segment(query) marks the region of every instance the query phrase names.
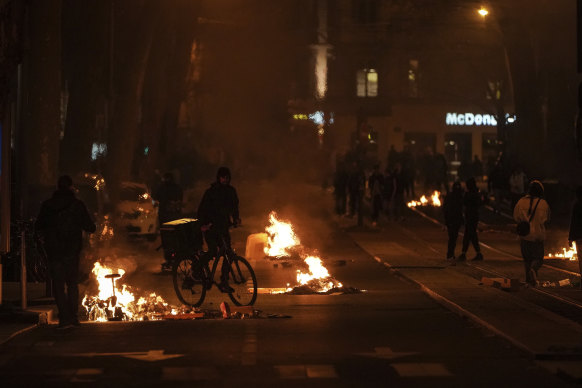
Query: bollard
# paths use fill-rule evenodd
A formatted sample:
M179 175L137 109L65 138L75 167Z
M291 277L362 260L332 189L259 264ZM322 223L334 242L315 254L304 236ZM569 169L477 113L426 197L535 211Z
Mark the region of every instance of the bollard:
M21 307L24 311L27 307L27 282L26 259L26 232L23 227L21 234Z

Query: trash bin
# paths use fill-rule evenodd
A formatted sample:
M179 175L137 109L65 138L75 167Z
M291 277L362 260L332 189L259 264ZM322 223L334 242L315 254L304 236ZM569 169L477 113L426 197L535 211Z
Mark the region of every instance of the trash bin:
M166 266L170 266L175 260L180 260L186 257L190 257L194 254L202 249L203 243L203 239L200 220L188 218L183 218L164 223L160 229L163 250L166 261Z

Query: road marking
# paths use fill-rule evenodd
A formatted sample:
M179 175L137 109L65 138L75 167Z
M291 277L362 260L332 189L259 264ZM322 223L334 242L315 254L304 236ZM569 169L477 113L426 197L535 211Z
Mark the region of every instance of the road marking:
M306 368L306 373L308 378L338 378L335 368L331 365L307 365Z
M356 355L368 357L371 357L383 359L395 359L419 354L416 352L394 352L391 348L387 347L374 347L374 353L356 353Z
M278 371L279 375L282 379L295 379L318 378L339 378L333 365L322 364L320 365L277 365L273 367Z
M451 372L442 364L438 363L395 363L391 365L401 377L447 377L452 376Z
M185 381L204 380L213 380L218 378L219 376L218 370L214 367L162 367L162 373L161 380Z
M73 354L73 356L84 357L92 357L113 356L117 356L151 362L181 357L184 355L182 354L164 354L164 350L150 350L146 352L132 352L110 353L89 353Z
M303 379L307 377L305 367L304 365L276 365L274 368L279 372L279 376L284 379Z

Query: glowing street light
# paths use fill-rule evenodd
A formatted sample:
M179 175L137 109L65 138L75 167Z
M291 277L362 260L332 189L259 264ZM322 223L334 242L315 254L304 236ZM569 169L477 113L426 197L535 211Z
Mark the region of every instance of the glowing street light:
M487 16L489 12L486 8L482 7L477 11L484 19L485 17L486 16Z

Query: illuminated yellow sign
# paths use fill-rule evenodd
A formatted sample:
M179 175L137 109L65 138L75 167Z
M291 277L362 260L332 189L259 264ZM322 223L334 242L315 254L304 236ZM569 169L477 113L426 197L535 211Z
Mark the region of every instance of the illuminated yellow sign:
M293 119L298 120L308 120L308 118L309 118L307 114L294 114L293 117Z

